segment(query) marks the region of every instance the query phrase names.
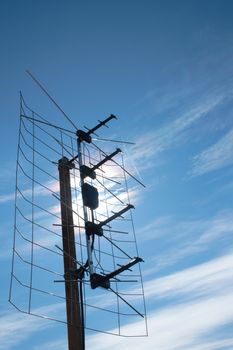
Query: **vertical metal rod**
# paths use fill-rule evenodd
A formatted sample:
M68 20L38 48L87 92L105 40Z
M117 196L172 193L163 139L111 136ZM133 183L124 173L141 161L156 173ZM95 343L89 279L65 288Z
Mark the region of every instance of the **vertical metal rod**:
M93 261L92 254L92 250L91 245L90 236L86 234L87 251L88 257L88 263L90 275L92 275L94 272ZM81 188L84 183L84 180L81 175L81 167L83 164L83 160L81 150L81 141L78 139L77 141L78 151L79 167L81 183L80 182ZM87 209L83 204L83 210L85 224L88 220L88 216Z
M21 115L23 111L23 105L22 107L23 99L22 94L20 90L20 110L19 125L18 140L17 155L16 170L15 189L15 198L14 217L14 231L13 242L12 259L11 272L10 285L9 292L9 296L8 300L11 301L12 296L13 278L15 263L15 256L16 236L17 216L17 206L18 192L17 187L18 189L19 173L19 160L20 148L19 148L21 137L22 120Z
M30 280L29 299L29 305L28 310L29 314L31 312L32 298L32 292L33 276L33 272L34 252L34 210L35 190L35 129L34 112L32 112L32 118L33 116L32 125L32 196L31 200L32 204L31 213L32 222L31 223L32 227L31 238L32 243L31 246L31 259L30 276Z
M62 227L63 247L64 254L63 254L65 282L66 302L68 341L69 350L84 350L85 348L84 323L82 309L83 300L81 300L82 296L79 291L81 281L75 281L74 274L77 269L76 258L75 240L73 223L72 198L70 180L70 170L73 166L65 156L59 160L58 170L59 168L60 194L60 198Z

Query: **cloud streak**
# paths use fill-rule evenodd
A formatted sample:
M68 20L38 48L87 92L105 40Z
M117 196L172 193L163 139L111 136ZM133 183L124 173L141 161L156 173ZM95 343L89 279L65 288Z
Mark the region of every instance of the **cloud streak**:
M144 286L147 298L154 298L159 299L179 297L182 302L186 299L191 300L205 296L213 296L222 293L224 288L224 292L233 290L233 251L232 253L209 261L205 263L194 266L175 273L146 282Z
M223 348L228 350L232 349L233 339L231 334L223 339L215 339L214 335L223 324L227 325L233 322L233 281L233 253L213 260L148 282L145 286L148 303L153 302L154 306L148 318L149 326L149 338L122 338L100 334L87 337L87 345L90 350L118 349L123 346L129 350L137 349L142 350L146 348L151 349L157 348L161 350L184 350L188 349L197 350L210 350ZM17 345L34 333L47 327L47 322L19 314L2 317L3 326L0 332L0 349L8 350ZM67 347L64 339L57 339L39 346L48 349L55 349L55 345L63 350ZM122 327L125 334L140 333L142 324L138 322ZM167 299L166 306L158 304L160 299ZM49 311L44 309L39 311L43 313ZM9 341L9 329L12 335ZM50 307L56 309L57 305Z
M41 331L47 328L53 326L51 322L50 325L48 321L41 318L35 317L19 312L15 312L10 314L2 315L0 319L1 320L0 339L0 350L9 350L14 348L22 342L27 339L33 334ZM56 304L42 307L34 311L36 314L45 315L51 312L59 312L63 306L62 304Z
M233 322L233 288L233 254L228 255L193 267L161 278L150 281L145 287L146 293L150 300L158 302L158 299L168 298L174 302L166 303L165 307L161 306L157 308L154 305L154 310L149 316L149 327L150 333L148 338L126 339L112 338L101 335L90 337L89 341L90 349L103 350L110 348L114 350L122 346L128 349L152 349L157 348L161 350L181 350L190 349L197 350L201 349L210 350L223 348L232 349L233 337L229 333L229 339L215 339L216 330L224 324L226 325ZM140 322L135 324L126 326L125 332L132 333L132 328L140 330ZM177 301L177 295L181 297ZM209 337L211 333L211 342Z
M209 98L201 104L193 107L186 111L184 111L182 115L159 129L150 131L146 133L137 140L137 145L133 147L131 152L130 157L132 159L144 168L151 166L147 162L164 151L168 149L178 143L181 139L182 133L195 123L206 116L210 112L216 108L223 100L223 95L220 95Z
M193 166L191 176L199 176L207 173L213 171L220 169L227 166L232 165L233 161L233 128L228 133L223 136L220 140L213 145L194 157L193 162Z
M34 186L34 195L38 196L36 197L43 196L51 196L52 193L54 193L58 192L59 188L59 184L58 181L48 181L43 184ZM9 194L1 195L0 198L0 203L4 203L15 200L15 193L11 193ZM17 198L20 199L20 196L29 197L29 199L32 195L32 188L33 187L22 190L20 190L21 194L21 196L18 191L17 194Z
M217 243L219 253L226 251L233 245L232 237L233 217L232 209L227 211L222 211L212 217L199 219L178 221L173 217L166 216L157 218L146 226L138 231L138 239L141 244L152 244L149 242L154 241L159 246L161 241L163 244L163 248L158 250L155 257L151 258L150 264L154 267L144 272L147 274L154 273L167 267L172 266L188 257L193 257L198 254L205 252L211 252L211 250Z

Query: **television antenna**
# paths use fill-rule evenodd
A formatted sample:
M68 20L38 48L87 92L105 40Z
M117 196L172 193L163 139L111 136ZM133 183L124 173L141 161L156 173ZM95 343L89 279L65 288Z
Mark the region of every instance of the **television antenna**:
M11 278L9 298L10 303L21 312L67 324L68 342L68 350L85 350L85 334L95 331L122 336L144 336L148 335L147 328L145 301L140 263L144 261L138 254L132 212L134 208L130 201L129 181L133 180L136 184L144 186L135 176L125 169L123 154L119 147L110 152L108 148L104 150L96 144L97 141L106 143L107 139L98 137L95 133L117 118L112 114L91 128L79 129L35 77L28 70L27 72L63 115L73 129L70 129L55 125L29 107L20 92L20 120L17 159L14 232ZM126 334L124 326L130 321L141 323L142 334ZM108 140L118 144L124 141Z

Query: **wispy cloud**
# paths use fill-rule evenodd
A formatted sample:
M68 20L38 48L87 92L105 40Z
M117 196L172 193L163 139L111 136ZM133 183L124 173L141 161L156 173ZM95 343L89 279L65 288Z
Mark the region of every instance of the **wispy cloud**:
M42 186L38 185L34 186L34 195L39 196L51 196L52 192L56 193L59 189L59 183L56 181L48 181L41 185ZM1 195L0 198L0 203L5 203L9 201L15 200L15 193L11 193L9 194ZM33 187L22 190L21 189L21 194L26 197L31 197L32 195L32 188ZM18 197L19 198L20 198L19 195L20 196L18 192ZM47 189L44 187L45 185L47 188Z
M183 111L181 116L177 117L172 121L156 130L151 130L143 135L137 139L137 144L132 149L129 155L132 161L139 163L139 168L150 167L150 162L154 157L159 155L162 152L179 143L182 138L183 131L185 131L195 123L197 122L215 108L223 101L224 97L222 94L214 96L208 97L205 101L197 105L187 108Z
M156 256L152 258L153 266L150 272L149 270L145 273L153 273L157 270L173 265L178 262L187 257L193 256L197 254L209 251L217 243L219 252L227 250L233 245L232 235L233 219L233 214L231 210L226 211L221 211L214 216L209 218L204 218L189 220L178 221L173 217L164 217L158 218L140 230L138 232L139 241L146 243L148 241L154 240L158 246L162 239L163 244L163 248L158 250Z
M101 350L110 349L114 350L124 346L128 350L138 349L142 350L146 348L150 349L171 350L202 349L213 350L212 345L208 338L207 334L212 333L213 340L217 329L223 325L231 322L233 318L233 309L228 307L233 301L233 297L230 293L214 298L207 298L203 300L179 305L171 306L157 312L156 311L149 315L148 321L149 323L149 338L134 338L130 339L112 338L101 336L97 336L90 339L90 349ZM125 331L130 334L132 327L140 330L140 324L135 324L126 327ZM225 343L226 340L215 342L220 346ZM228 344L232 344L233 340L230 334Z
M151 280L144 285L147 298L154 298L158 299L180 297L180 301L184 302L185 300L196 299L201 297L212 296L233 290L233 253L214 259L202 264L196 265L190 268L185 269L169 275Z
M11 193L9 194L1 195L0 198L0 203L5 203L11 201L15 199L15 193Z
M220 140L213 145L194 157L193 162L193 168L191 174L193 176L197 176L231 165L233 162L233 128L228 133L223 136Z
M230 324L233 320L233 308L229 305L233 305L233 276L232 272L233 262L233 254L219 258L204 264L198 265L193 267L150 282L145 286L146 293L149 298L155 302L162 298L169 298L174 301L174 297L180 294L180 299L174 303L167 303L165 307L160 305L159 309L153 311L149 316L149 338L144 338L130 339L112 338L101 335L90 337L89 341L90 349L102 350L110 348L117 349L123 345L128 349L152 349L157 348L161 350L179 350L189 349L198 350L203 349L210 350L223 348L225 345L227 350L232 348L233 340L232 334L229 333L229 339L215 338L216 331L224 325ZM140 331L140 322L135 324L127 325L124 330L128 334L132 333L132 329ZM208 337L211 333L211 341Z
M67 350L67 340L62 339L60 340L51 341L44 343L43 343L38 346L34 346L32 350L41 350L42 348L48 350L58 350L56 349L63 350Z
M148 319L149 329L149 337L145 338L124 338L102 334L95 335L87 337L87 345L90 350L118 349L123 346L129 350L138 349L152 349L157 348L161 350L184 350L188 349L197 350L232 349L233 341L232 335L229 331L228 337L221 338L220 336L216 337L216 333L224 325L233 323L233 287L233 254L229 254L205 263L156 279L152 280L145 285L145 289L148 299L155 302L154 309L149 315ZM3 328L0 332L1 336L0 349L8 350L22 341L38 330L44 329L43 321L47 327L47 321L35 320L32 318L14 314L13 317L4 318ZM123 326L122 331L129 335L141 332L142 324L138 322ZM61 349L66 349L66 343L63 339L57 340L42 344L44 348L52 350L57 346ZM163 298L169 299L174 302L166 303L166 306L157 304ZM9 329L13 336L9 339ZM179 300L176 296L180 296ZM35 350L39 348L35 346Z
M0 350L6 350L15 349L16 347L20 348L20 343L29 338L31 335L55 325L47 320L18 312L13 313L3 314L0 319L1 323L0 336ZM51 312L60 312L61 308L65 307L61 304L55 304L44 307L42 307L34 311L36 314L45 315Z
M208 297L214 297L233 291L233 250L231 253L198 265L196 265L162 277L151 279L144 284L144 289L148 305L155 303L158 309L164 308L158 305L162 299L166 299L168 302L175 299L178 304L202 299ZM135 295L136 299L140 291L135 290L131 290L131 293Z

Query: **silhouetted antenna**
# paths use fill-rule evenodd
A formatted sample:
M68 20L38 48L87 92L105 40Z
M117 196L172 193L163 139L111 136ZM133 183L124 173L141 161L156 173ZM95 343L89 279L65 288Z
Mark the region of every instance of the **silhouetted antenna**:
M95 331L122 336L147 336L147 330L145 302L140 263L144 261L138 254L132 214L134 207L131 203L128 182L133 179L143 186L143 184L125 169L122 151L118 148L104 151L93 143L92 135L117 117L112 114L93 127L86 130L76 129L75 124L66 115L38 81L27 70L27 72L52 101L74 128L73 131L54 125L27 106L21 93L20 98L20 120L17 160L14 233L11 280L9 300L19 311L67 324L69 350L85 350L85 334ZM141 320L142 333L133 332L129 334L127 325L130 319L134 322ZM48 311L44 317L45 304ZM93 315L98 311L98 319Z

